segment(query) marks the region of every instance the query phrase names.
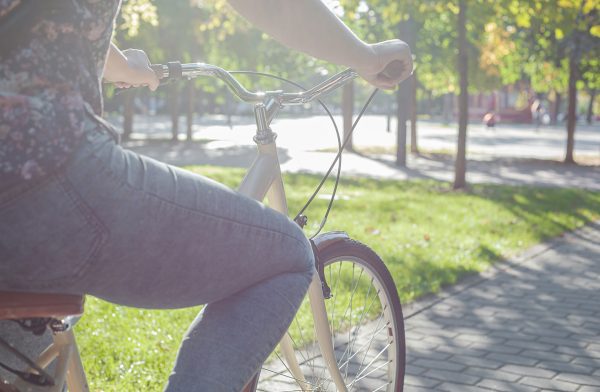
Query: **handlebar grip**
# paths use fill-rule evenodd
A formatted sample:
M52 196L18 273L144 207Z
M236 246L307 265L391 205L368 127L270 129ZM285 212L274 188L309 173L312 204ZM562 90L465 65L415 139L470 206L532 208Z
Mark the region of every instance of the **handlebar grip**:
M403 61L397 60L391 61L380 74L389 79L394 80L399 79L405 71L405 66Z
M150 65L150 67L154 72L159 80L165 78L166 75L164 73L164 66L161 64L154 64Z
M175 62L168 62L166 65L162 64L154 64L150 65L151 68L155 73L158 79L167 79L172 80L177 79L181 79L183 76L182 71L183 73L182 64L176 60Z

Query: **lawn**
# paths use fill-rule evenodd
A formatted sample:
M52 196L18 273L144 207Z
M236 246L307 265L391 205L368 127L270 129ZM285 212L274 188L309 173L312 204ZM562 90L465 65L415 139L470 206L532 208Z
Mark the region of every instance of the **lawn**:
M344 230L353 237L368 244L381 256L394 276L403 304L455 282L462 276L481 271L491 264L521 251L532 245L583 225L591 220L600 218L600 193L580 190L488 185L474 185L466 192L454 192L448 183L429 181L386 181L352 177L341 182L336 203L324 230ZM88 297L85 315L76 328L79 343L92 391L161 391L170 370L180 338L200 308L169 311L136 310L113 305ZM291 214L298 210L319 181L318 176L295 174L285 176ZM188 168L234 187L243 175L243 170L201 166ZM305 230L310 233L316 229L325 210L330 189L323 189L323 198L317 198L308 211L309 223Z

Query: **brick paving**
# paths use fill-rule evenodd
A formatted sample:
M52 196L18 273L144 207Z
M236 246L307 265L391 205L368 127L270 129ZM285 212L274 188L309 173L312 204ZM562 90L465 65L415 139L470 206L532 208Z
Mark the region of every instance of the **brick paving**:
M516 258L499 264L481 274L470 278L436 296L419 301L405 308L407 349L407 374L405 380L405 392L439 391L458 392L513 392L543 392L548 391L575 392L600 392L600 220L584 228L533 248ZM259 385L260 391L295 390L288 379L273 377L272 382ZM372 391L367 382L357 388L361 391Z
M600 221L587 227L536 247L518 258L504 263L437 296L417 303L406 309L407 371L405 392L434 391L532 391L557 391L600 392Z

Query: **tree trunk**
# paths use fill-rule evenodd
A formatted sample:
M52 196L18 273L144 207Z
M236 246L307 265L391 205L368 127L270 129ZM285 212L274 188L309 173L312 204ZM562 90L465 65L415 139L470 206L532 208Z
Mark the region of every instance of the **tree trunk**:
M569 60L569 71L568 94L567 128L567 138L566 153L564 163L575 163L574 158L574 139L577 117L577 89L576 84L578 77L578 67L576 55L572 54Z
M417 76L414 72L413 75L410 79L411 79L411 88L412 92L411 97L410 113L411 129L411 154L418 154L417 133Z
M172 135L171 139L174 141L178 141L179 119L179 90L177 84L174 83L169 86L168 101L169 111L171 119L172 125L171 132L172 130Z
M586 120L589 125L591 125L593 120L593 115L594 115L593 111L594 105L594 101L596 94L596 89L592 89L590 92L590 98L587 111Z
M134 109L134 103L136 94L136 90L132 90L124 92L124 102L123 106L124 110L123 117L123 132L122 139L125 141L130 140L133 129Z
M468 60L466 30L466 9L467 7L466 0L459 0L458 31L459 46L458 63L458 69L460 81L459 110L459 121L458 138L457 153L455 165L455 172L454 189L461 189L466 187L466 147L468 114Z
M396 96L397 106L396 110L397 116L397 142L396 161L396 165L402 167L406 167L406 161L407 127L406 123L408 118L408 106L410 99L410 94L409 87L406 85L410 82L405 81L402 82L397 90Z
M577 82L580 77L580 72L579 68L582 55L582 45L579 27L579 22L584 15L583 12L585 1L581 0L577 17L574 25L578 27L573 31L572 48L569 58L569 71L568 94L567 132L567 142L565 159L565 163L575 163L574 158L574 151L575 133L577 118Z
M232 94L228 89L227 87L224 87L222 91L225 97L225 109L227 120L227 124L229 128L229 129L233 129L233 124L234 104Z
M343 141L349 140L348 141L345 146L345 150L350 151L354 151L352 136L350 133L352 128L354 105L354 82L349 82L343 86L342 93L342 105L343 127Z
M448 124L453 120L454 104L453 106L454 100L454 95L451 93L446 93L443 97L443 112L442 116L443 118L442 120L444 124Z
M389 133L391 132L391 120L393 113L393 106L392 99L388 99L387 102L386 124L386 132Z
M195 91L193 83L188 83L187 89L188 91L188 101L186 117L187 117L187 121L186 140L191 143L193 136L193 123L194 111Z
M433 114L433 105L434 107L433 93L430 89L427 93L427 104L425 109L425 113L431 118L431 117Z
M556 91L555 92L555 99L553 105L553 109L551 115L551 124L555 126L558 122L558 116L560 112L561 100L562 96L560 92Z

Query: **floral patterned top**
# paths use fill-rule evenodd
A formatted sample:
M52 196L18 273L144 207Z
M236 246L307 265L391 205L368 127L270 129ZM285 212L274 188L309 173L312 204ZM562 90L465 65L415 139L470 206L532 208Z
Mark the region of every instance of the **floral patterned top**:
M42 16L32 27L30 36L7 53L0 53L0 192L15 184L42 178L50 174L64 165L83 137L83 125L88 113L100 115L102 110L101 78L113 28L115 16L120 6L120 0L70 0L65 10ZM8 17L22 0L0 0L0 17Z

